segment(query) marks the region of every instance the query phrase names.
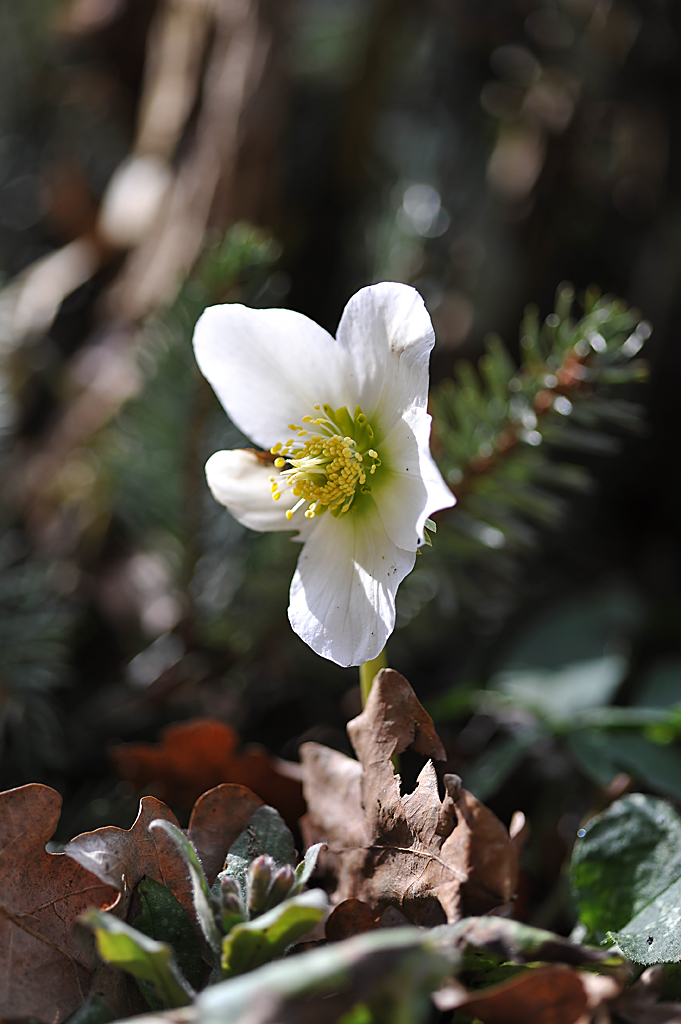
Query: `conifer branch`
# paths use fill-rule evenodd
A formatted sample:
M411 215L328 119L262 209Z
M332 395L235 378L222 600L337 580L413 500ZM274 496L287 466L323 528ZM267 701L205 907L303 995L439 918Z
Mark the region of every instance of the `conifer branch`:
M540 324L536 307L528 307L521 329L520 348L523 362L517 367L500 337L487 338L486 353L475 368L465 361L456 366L456 379L445 382L433 396L435 450L441 467L460 504L444 518L454 527L462 512L474 512L482 497L489 507L494 497L501 506L531 518L545 519L553 505L548 488L584 488L586 481L582 468L558 463L551 456L571 450L591 454L609 454L618 451L619 441L612 431L640 432L644 427L639 406L613 394L614 387L646 379L646 364L636 357L652 330L636 310L627 309L621 301L586 293L587 312L576 321L571 316L575 291L565 283L558 290L555 311ZM521 480L535 489L522 501L517 491Z
M641 433L646 429L640 407L621 394L622 386L646 380L647 365L637 356L652 329L637 310L627 309L622 301L586 290L583 316L573 319L574 289L564 282L558 289L555 310L540 325L537 307L528 307L520 332L521 363L518 367L500 337L490 336L477 367L463 360L456 366L454 379L445 381L431 396L434 454L459 503L452 509L438 515L437 560L424 558L403 585L397 598L398 624L405 625L436 595L446 617L458 609L471 611L478 617L499 623L516 605L524 557L534 549L542 531L554 529L565 519L570 498L593 490L594 481L583 461L586 456L617 454L624 433Z

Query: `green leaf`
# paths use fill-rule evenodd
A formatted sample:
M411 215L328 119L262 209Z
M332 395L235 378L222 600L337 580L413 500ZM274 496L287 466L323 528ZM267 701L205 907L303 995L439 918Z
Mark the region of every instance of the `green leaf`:
M295 885L290 894L295 895L301 891L308 882L315 869L320 852L327 847L325 843L318 843L309 847L305 854L304 858L297 867L295 872L296 878Z
M116 1018L100 995L96 994L90 994L72 1016L68 1018L67 1024L108 1024Z
M627 731L608 735L605 748L607 755L633 775L657 791L681 800L681 753L676 747L652 742L638 732Z
M579 712L605 704L611 700L624 678L628 669L628 661L620 655L609 655L600 658L569 664L556 670L529 669L500 673L492 678L489 687L498 689L518 704L536 712L545 718L558 724L568 721Z
M612 958L611 952L582 946L546 930L532 927L513 920L491 917L472 917L463 919L453 925L443 925L432 930L432 938L446 946L453 943L463 951L463 969L469 976L468 984L472 987L488 986L506 980L523 969L523 965L529 962L555 962L576 965L601 963Z
M274 860L277 868L295 863L296 854L293 836L283 820L276 810L268 806L262 806L254 813L243 832L231 846L226 859L224 871L219 876L215 885L219 885L219 879L224 875L234 877L241 888L242 902L246 905L246 874L249 864L258 856L269 854Z
M571 889L581 920L591 935L602 942L610 932L626 934L625 943L632 949L632 928L650 927L649 917L638 918L654 901L677 883L681 877L681 820L667 802L654 797L640 794L631 794L614 803L610 808L587 825L584 838L575 844L570 871ZM666 898L659 905L659 913L665 918Z
M136 929L153 939L170 944L174 951L178 965L183 974L195 989L202 988L205 981L206 970L195 931L186 913L172 892L165 886L151 878L144 878L139 884L137 889L142 907L141 913L131 922Z
M407 1021L411 1024L425 1024L432 1009L429 993L440 986L451 973L459 958L458 952L451 944L446 948L433 942L430 931L411 927L378 930L265 965L244 975L223 981L204 990L196 1001L197 1024L220 1024L240 1020L256 1000L271 998L273 1002L286 1001L286 1019L295 1019L297 1000L304 1000L305 1020L333 1021L362 1001L381 1013L380 1021Z
M527 925L517 921L496 917L467 917L451 925L438 926L431 931L431 938L446 945L454 943L465 948L479 951L494 961L512 961L515 965L533 961L556 962L576 965L601 962L609 958L608 952L577 944L552 932Z
M510 650L503 668L508 671L535 668L563 669L566 665L603 658L622 634L632 636L639 627L645 610L640 599L634 592L620 588L607 588L589 595L580 595L579 599L562 602L542 615L519 637Z
M600 786L604 787L608 786L618 771L617 766L609 755L607 748L607 737L602 731L594 729L580 729L567 734L565 742L569 752L584 775Z
M357 1003L348 1013L339 1018L337 1024L375 1024L375 1018L369 1006L365 1003Z
M450 721L467 715L476 704L480 693L480 689L467 686L460 686L429 701L424 701L424 706L433 719L437 721Z
M679 703L681 699L681 662L677 659L671 659L656 663L645 676L636 697L635 703L640 707L659 708L665 708Z
M287 948L307 933L326 916L328 909L328 900L323 890L315 889L287 900L252 921L234 926L223 941L222 967L223 977L229 977L247 972L283 954Z
M575 717L572 724L580 728L590 728L615 729L628 728L661 727L666 734L673 734L681 731L681 714L675 709L666 709L634 707L611 706L594 708L584 711Z
M93 909L81 916L80 921L94 931L98 953L103 960L125 971L140 980L152 983L157 997L165 1007L178 1007L187 1005L194 995L193 989L182 975L175 962L173 951L169 945L152 939L128 925L111 914Z
M677 963L681 957L681 876L627 923L625 928L619 931L609 932L609 936L614 940L624 955L635 962L644 965L651 965L659 963Z
M149 824L149 829L162 829L175 843L187 864L193 888L194 904L200 926L208 943L215 953L219 955L221 938L215 919L211 905L211 893L200 862L192 844L180 829L172 823L161 819L156 819Z
M490 795L496 792L518 766L531 747L544 735L544 731L538 728L528 727L513 735L508 736L486 750L470 768L465 777L466 788L480 800L484 800Z

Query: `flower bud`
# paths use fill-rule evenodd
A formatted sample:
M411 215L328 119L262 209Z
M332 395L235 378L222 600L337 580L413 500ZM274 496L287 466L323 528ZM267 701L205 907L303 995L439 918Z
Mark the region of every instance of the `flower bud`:
M239 885L235 878L228 876L222 876L220 879L220 886L221 896L223 900L229 895L234 895L239 897L240 893Z
M244 921L246 914L241 900L239 886L236 880L230 876L222 876L220 880L220 889L219 908L216 918L218 926L226 936L234 925Z
M240 914L243 918L243 909L241 901L238 895L234 893L226 893L222 899L222 909L231 913Z
M266 909L269 909L279 904L288 897L295 882L296 878L295 871L291 865L285 865L277 871L272 882L267 901Z
M254 859L249 866L247 873L247 900L249 915L255 916L264 910L272 879L272 875L275 868L275 863L272 857L268 855L263 855Z

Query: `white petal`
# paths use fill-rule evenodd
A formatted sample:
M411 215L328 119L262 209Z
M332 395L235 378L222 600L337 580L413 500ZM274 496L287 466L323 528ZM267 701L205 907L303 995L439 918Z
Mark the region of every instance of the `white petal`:
M324 514L302 550L291 586L289 616L292 628L316 653L344 667L361 664L378 656L395 626L395 594L400 583L414 566L415 552L400 550L387 536L374 505L369 503L360 513L335 519L328 513Z
M427 403L429 355L435 340L431 320L420 295L415 289L403 284L385 282L361 289L349 301L342 316L337 337L350 356L357 401L373 426L379 442L405 410L413 406L425 408Z
M429 445L431 418L423 409L417 408L408 411L382 442L379 453L384 463L378 472L373 494L383 525L391 540L401 548L413 551L423 542L425 521L436 511L453 506L457 502L444 480L431 455Z
M285 513L290 504L285 493L276 503L271 496L270 477L276 472L271 464L263 462L255 452L243 449L219 451L211 456L206 465L206 476L209 487L216 500L225 506L242 525L257 531L303 530L306 535L310 532L310 525L313 521L304 519L304 509L300 509L289 522L286 518Z
M250 309L238 303L208 307L199 319L194 332L194 348L199 367L212 386L232 421L249 437L265 449L289 437L288 423L300 424L303 416L314 414L314 405L328 403L335 408L345 405L351 406L354 397L347 355L341 346L322 328L301 314L285 309Z

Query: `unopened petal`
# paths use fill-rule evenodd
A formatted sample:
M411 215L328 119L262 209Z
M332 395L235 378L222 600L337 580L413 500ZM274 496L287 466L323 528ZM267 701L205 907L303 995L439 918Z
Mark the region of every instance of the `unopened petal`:
M403 284L385 282L361 289L348 301L336 335L351 359L357 401L376 431L379 442L406 410L414 406L425 409L427 403L429 358L435 339L431 321L422 298L414 288Z
M257 531L303 530L307 534L310 529L310 521L305 519L301 508L289 521L285 515L287 506L285 494L276 502L272 497L270 479L273 474L273 466L256 453L246 449L217 451L206 463L206 476L209 487L216 500L225 506L242 525Z
M266 449L285 440L291 423L300 425L303 416L313 414L315 403L329 403L335 408L352 403L353 394L350 380L348 358L342 347L324 329L302 314L283 309L251 309L237 303L207 307L195 327L194 345L197 362L233 422L251 439Z
M408 411L395 425L381 445L381 452L384 462L377 479L373 494L383 525L390 539L401 548L413 551L423 543L425 522L434 512L454 505L457 501L446 484L431 455L429 445L431 418L423 409L417 408Z
M375 508L369 505L355 516L350 514L336 520L328 513L323 515L302 550L290 590L289 619L294 630L316 653L344 667L361 664L378 656L395 626L395 594L400 583L411 570L415 561L415 552L399 549L388 537Z

